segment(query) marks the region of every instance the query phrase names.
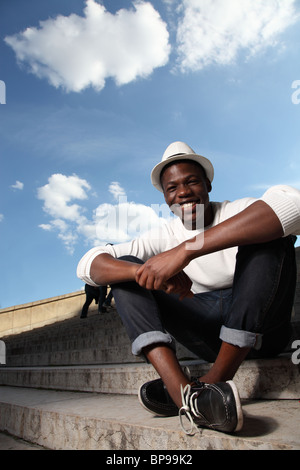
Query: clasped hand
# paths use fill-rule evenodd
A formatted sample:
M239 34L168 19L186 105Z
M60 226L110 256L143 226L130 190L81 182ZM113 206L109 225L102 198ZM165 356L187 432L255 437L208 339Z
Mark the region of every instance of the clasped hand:
M162 290L169 294L172 293L178 294L181 300L186 297L193 297L193 293L191 291L192 282L188 276L184 273L183 269L186 265L185 260L179 254L179 247L177 247L157 255L151 258L138 268L135 275L135 280L140 286L150 290Z

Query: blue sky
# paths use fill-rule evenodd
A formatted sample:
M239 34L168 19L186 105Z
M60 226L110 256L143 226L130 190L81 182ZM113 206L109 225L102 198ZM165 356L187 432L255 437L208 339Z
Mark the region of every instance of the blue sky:
M0 137L1 173L0 196L1 278L0 304L2 308L76 291L82 288L82 282L76 276L76 266L82 255L97 243L122 241L134 235L131 229L125 234L107 231L108 214L114 213L120 200L142 220L150 220L153 215L151 207L163 203L162 195L150 184L150 172L171 142L181 140L213 161L216 172L211 200L231 200L247 196L260 197L270 185L287 184L300 188L300 2L296 0L163 0L159 1L33 0L0 0Z

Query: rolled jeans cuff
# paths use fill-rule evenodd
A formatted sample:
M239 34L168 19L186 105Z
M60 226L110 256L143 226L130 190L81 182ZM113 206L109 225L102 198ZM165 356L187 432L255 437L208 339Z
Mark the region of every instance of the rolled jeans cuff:
M176 346L175 342L173 338L170 334L159 331L150 331L140 335L133 341L132 346L132 355L138 356L142 354L142 349L153 344L159 343L163 343L167 344L174 350L176 350Z
M258 351L262 345L262 334L228 328L223 325L220 332L220 339L225 342L242 348L253 348Z

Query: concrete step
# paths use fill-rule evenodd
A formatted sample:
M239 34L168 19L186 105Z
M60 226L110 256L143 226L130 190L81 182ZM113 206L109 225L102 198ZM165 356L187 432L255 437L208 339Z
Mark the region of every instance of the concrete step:
M65 365L78 364L119 363L141 361L132 356L130 343L121 321L115 309L111 309L100 315L92 311L87 319L72 318L19 334L2 338L6 345L7 365L14 366Z
M115 308L110 308L107 312L99 315L96 310L92 310L86 319L72 318L50 325L2 338L6 345L7 366L44 366L67 365L94 364L133 363L144 362L141 358L133 356L131 352L131 345L121 320ZM178 343L179 357L195 358L195 355Z
M136 397L120 395L55 391L8 387L0 387L0 430L25 440L50 449L73 450L176 450L185 451L214 449L225 450L300 450L300 405L297 400L263 401L243 401L244 419L243 429L235 435L229 435L207 429L198 429L194 436L188 436L180 429L178 417L164 418L155 417L141 407Z
M55 367L10 367L4 366L0 368L0 385L49 389L133 395L136 394L141 384L159 377L151 365L142 363L135 364L95 365ZM234 379L241 397L247 399L300 399L300 365L294 365L289 355L274 359L254 360L245 361L240 368ZM200 377L205 374L212 365L201 361L183 361L181 366L188 366L192 376Z
M49 450L45 448L36 444L31 443L19 438L17 438L6 433L1 433L0 431L0 451L4 451L7 450L12 451L19 450L23 451L32 450L36 451L37 450Z
M116 310L113 308L100 315L93 310L86 319L72 318L26 332L2 338L6 346L6 364L13 367L22 366L47 366L99 364L143 363L141 358L133 356L131 352L131 345L124 327ZM177 348L177 355L180 360L189 359L196 359L195 355L178 343ZM290 345L296 339L300 338L300 322L293 322L293 335Z

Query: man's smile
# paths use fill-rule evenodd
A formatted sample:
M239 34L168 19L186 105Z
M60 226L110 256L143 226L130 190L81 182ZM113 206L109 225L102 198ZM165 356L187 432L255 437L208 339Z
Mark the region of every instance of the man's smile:
M196 200L198 201L181 202L179 204L181 207L186 208L190 208L196 206L198 204L200 204L200 201Z

